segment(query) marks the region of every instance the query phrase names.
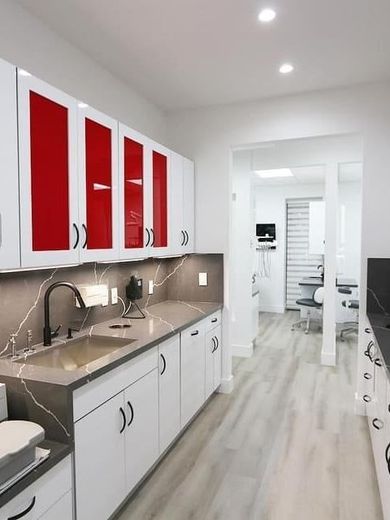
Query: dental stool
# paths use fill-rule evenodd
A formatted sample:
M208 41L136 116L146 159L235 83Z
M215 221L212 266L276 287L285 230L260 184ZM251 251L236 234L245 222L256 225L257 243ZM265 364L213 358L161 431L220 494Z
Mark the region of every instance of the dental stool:
M307 313L307 317L300 320L292 324L291 329L293 332L297 327L301 327L302 324L306 324L305 330L305 334L308 334L310 329L310 323L313 321L319 322L320 326L322 322L322 314L320 319L316 319L312 317L311 309L315 309L318 314L319 310L321 314L323 304L324 292L324 287L318 287L313 293L312 298L302 298L297 300L295 303L301 307L308 307Z
M342 306L355 311L355 315L356 317L355 321L348 322L344 323L342 328L340 330L340 337L341 341L344 341L344 337L345 335L353 332L358 334L359 324L358 316L359 312L359 300L354 299L342 300ZM347 295L352 295L352 290L348 287L339 287L338 290L339 293Z

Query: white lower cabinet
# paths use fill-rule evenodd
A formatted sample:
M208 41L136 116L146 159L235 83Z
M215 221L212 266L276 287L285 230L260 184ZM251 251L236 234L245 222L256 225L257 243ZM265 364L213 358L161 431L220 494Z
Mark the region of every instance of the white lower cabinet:
M181 426L184 427L200 408L205 400L205 334L206 324L202 322L189 329L186 330L181 333Z
M222 341L221 326L219 326L207 332L206 336L205 363L205 397L206 399L217 389L221 382L221 363Z
M77 520L107 520L118 508L175 439L182 429L203 405L207 397L219 386L221 378L221 313L219 312L174 336L154 348L75 391L73 397L73 410L75 421L75 488ZM62 519L59 512L55 520Z
M160 446L160 453L163 453L173 441L180 431L180 337L177 335L161 344L159 347L159 357L160 361L159 376L159 424Z
M14 520L18 519L31 520L73 520L72 487L72 473L70 456L68 456L18 495L2 508L0 510L0 520Z
M125 427L124 396L121 392L80 420L75 425L75 475L77 520L106 520L119 505L126 496L125 479L124 440L123 432Z
M158 382L157 369L154 369L80 420L75 425L75 467L77 520L106 520L115 511L137 483L158 458Z
M127 495L141 479L154 463L157 459L159 454L158 417L158 374L156 369L151 372L127 388L124 393L127 410L127 420L125 434L126 493Z

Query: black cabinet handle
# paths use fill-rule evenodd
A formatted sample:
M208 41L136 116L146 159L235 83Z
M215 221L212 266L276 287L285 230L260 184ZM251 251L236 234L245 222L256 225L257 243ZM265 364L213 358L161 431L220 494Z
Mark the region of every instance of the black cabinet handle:
M382 367L382 364L379 358L376 358L375 361L375 365L379 367Z
M132 405L128 400L127 404L129 408L130 412L130 418L128 423L127 424L128 428L131 425L134 419L134 410Z
M386 448L385 453L385 457L387 464L389 474L390 472L390 443L389 443Z
M191 336L195 336L199 334L199 331L197 330L193 332L192 331Z
M76 241L73 247L73 249L76 249L78 246L80 238L80 233L78 227L74 222L73 225L74 230L75 228L76 234Z
M218 337L215 337L216 341L216 349L215 349L216 351L219 347L219 341Z
M145 246L145 247L149 246L151 235L150 237L150 233L147 227L146 229L145 227L147 235L147 240Z
M184 245L187 246L189 241L189 236L187 231L186 230L184 231L186 238L186 240Z
M86 248L88 240L88 235L87 228L85 224L82 224L83 229L85 234L85 240L82 247L84 249Z
M219 320L217 318L213 318L211 321L211 323L215 323Z
M365 332L367 333L371 333L371 330L367 327L366 329L365 327Z
M123 422L122 426L120 430L120 435L125 430L126 424L126 415L122 407L120 407L119 411L120 411L123 421Z
M33 508L35 505L36 501L36 497L34 496L31 503L30 504L27 508L27 509L20 513L11 517L8 517L8 520L17 520L22 518L28 514Z
M150 229L152 236L152 243L150 245L153 247L155 243L155 234L153 228Z
M366 351L364 353L368 358L369 356L370 361L373 362L373 354L371 353L371 349L376 346L372 340L368 343Z
M181 246L184 246L185 242L186 239L185 234L183 230L181 230L182 237Z
M384 424L380 419L376 418L375 417L372 421L372 424L375 429L379 430L383 428Z
M371 402L371 397L369 395L365 394L362 399L367 403Z
M366 380L370 380L372 377L373 376L369 373L365 372L363 376Z
M166 370L166 360L163 354L160 354L161 358L163 362L163 368L160 374L161 375L163 375Z
M213 346L211 352L212 353L214 353L215 349L216 351L216 346L215 337L212 337L211 340L212 340Z

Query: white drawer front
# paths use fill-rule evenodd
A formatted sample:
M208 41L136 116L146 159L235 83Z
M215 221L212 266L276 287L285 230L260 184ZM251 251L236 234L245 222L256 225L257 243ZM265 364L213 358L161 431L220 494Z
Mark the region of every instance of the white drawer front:
M221 325L222 319L222 312L220 311L215 312L215 313L208 317L204 320L206 324L206 332L208 332L214 328L220 325Z
M72 489L71 459L69 455L67 458L62 461L13 499L0 510L0 519L5 520L20 515L24 512L23 520L38 520L67 493ZM53 520L61 520L61 517L53 516ZM72 520L73 514L71 508L71 515L67 520ZM49 515L43 518L51 518Z
M154 347L126 363L108 372L95 380L76 390L73 394L73 403L74 423L80 419L103 403L158 366L158 348Z

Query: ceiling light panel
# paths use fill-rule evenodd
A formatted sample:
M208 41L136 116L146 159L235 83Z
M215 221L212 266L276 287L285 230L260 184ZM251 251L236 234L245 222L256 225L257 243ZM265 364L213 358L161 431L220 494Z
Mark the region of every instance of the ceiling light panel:
M293 174L290 168L281 168L279 169L265 170L255 170L255 172L260 178L265 179L271 179L280 178L293 177Z
M276 12L273 9L269 8L265 8L261 10L258 16L259 21L263 23L268 23L274 20L276 16Z

